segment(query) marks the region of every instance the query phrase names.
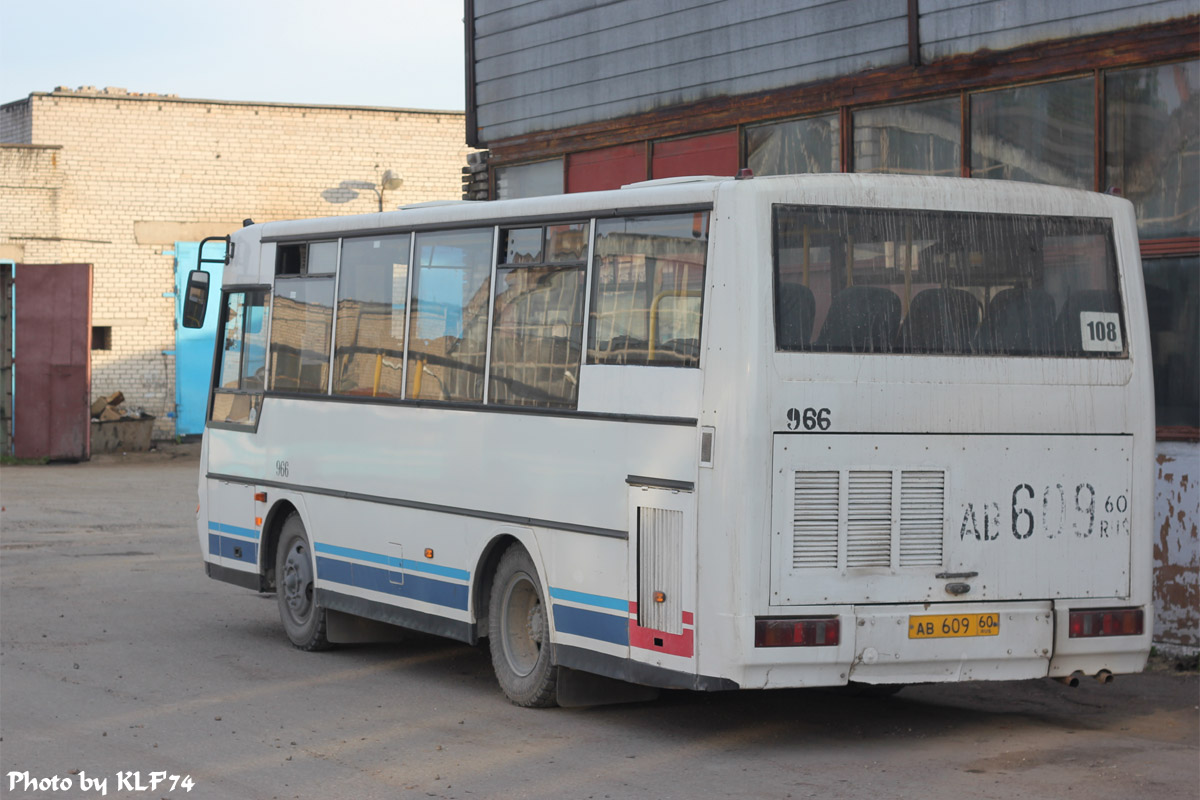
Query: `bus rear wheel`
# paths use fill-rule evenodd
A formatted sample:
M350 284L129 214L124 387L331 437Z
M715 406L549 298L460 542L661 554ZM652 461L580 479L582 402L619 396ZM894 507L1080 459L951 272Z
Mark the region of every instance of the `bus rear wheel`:
M552 663L548 609L536 570L526 550L519 545L511 545L502 556L496 570L489 600L489 643L494 671L504 693L516 705L526 707L550 707L556 705L557 667Z
M284 629L291 643L301 650L312 651L324 650L331 647L327 637L326 611L316 603L314 563L310 544L303 524L298 514L292 513L283 524L276 556L276 579L277 601Z

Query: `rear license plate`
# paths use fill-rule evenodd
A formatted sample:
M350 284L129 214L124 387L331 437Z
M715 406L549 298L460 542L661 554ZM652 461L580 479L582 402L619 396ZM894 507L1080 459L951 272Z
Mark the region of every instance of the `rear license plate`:
M994 636L999 634L999 615L995 613L910 616L908 638L919 639L988 636Z

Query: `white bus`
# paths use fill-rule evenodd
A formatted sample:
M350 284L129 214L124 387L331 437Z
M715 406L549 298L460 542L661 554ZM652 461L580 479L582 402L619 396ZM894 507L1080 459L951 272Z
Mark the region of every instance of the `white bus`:
M615 191L482 203L433 204L376 214L249 225L229 237L199 487L198 534L209 576L277 596L284 629L294 646L308 651L371 634L380 622L475 643L486 637L500 685L513 702L531 707L616 698L627 685L705 690L1094 676L1141 670L1150 644L1154 424L1149 339L1132 205L1118 197L1019 183L895 176L818 175L654 181ZM189 290L199 304L207 289L201 272Z

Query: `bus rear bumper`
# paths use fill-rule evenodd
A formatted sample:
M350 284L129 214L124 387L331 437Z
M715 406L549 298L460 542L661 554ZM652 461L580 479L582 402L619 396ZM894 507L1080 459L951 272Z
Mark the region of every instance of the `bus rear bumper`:
M852 684L907 684L972 681L1022 680L1049 677L1101 677L1139 672L1144 666L1150 646L1150 608L1145 608L1145 634L1072 639L1069 634L1069 612L1083 608L1109 608L1123 604L1100 600L1078 600L854 606L797 609L795 620L838 620L838 636L813 646L755 646L737 676L742 687L775 688ZM771 617L765 618L789 623L793 618ZM755 620L742 620L753 628Z
M848 681L869 684L896 684L985 680L1016 680L1046 676L1054 645L1054 620L1051 602L1020 603L955 604L872 607L856 607L850 624L854 625L852 661L848 673Z

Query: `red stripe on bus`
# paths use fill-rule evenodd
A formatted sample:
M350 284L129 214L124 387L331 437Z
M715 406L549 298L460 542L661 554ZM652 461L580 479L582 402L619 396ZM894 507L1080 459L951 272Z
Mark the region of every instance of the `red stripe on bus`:
M640 627L635 620L631 618L629 630L629 642L631 647L669 654L689 658L693 656L694 650L694 629L684 629L681 634L673 634Z

